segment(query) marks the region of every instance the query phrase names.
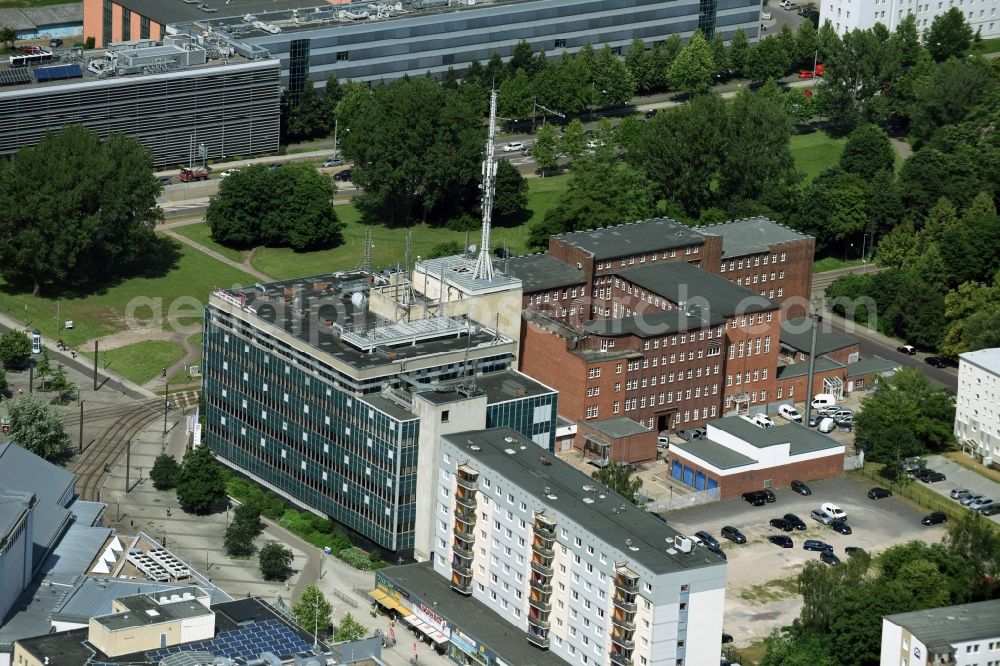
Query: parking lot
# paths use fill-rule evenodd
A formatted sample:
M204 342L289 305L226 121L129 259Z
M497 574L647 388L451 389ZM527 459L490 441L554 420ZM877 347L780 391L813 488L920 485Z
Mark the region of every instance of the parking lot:
M728 576L724 627L740 647L767 635L772 629L789 624L799 613L802 604L789 581L799 573L807 561L819 559L819 553L802 550L804 539L819 539L833 546L836 556L846 560L845 546L857 546L874 553L896 544L916 539L937 542L945 535L947 525L925 527L919 522L927 512L894 497L875 501L867 499L866 492L870 486L859 480L845 476L810 482L812 496L801 496L788 489L775 490L776 502L755 508L738 498L671 512L665 515L668 523L687 535L704 529L720 540L728 559ZM833 502L846 510L853 535L842 535L810 518L809 512L824 502ZM792 549L782 549L766 540L769 534L787 534L768 525L768 521L791 512L806 522L807 530L787 533L795 543ZM718 537L723 525L736 526L747 536L747 544L738 545ZM784 580L783 584L772 581Z
M1000 485L993 481L942 456L927 456L927 467L945 474L948 479L936 483L926 484L935 491L948 498L952 489L958 488L971 490L974 494L982 494L991 498L996 502L1000 502ZM1000 524L1000 513L986 518ZM921 483L919 480L913 483Z

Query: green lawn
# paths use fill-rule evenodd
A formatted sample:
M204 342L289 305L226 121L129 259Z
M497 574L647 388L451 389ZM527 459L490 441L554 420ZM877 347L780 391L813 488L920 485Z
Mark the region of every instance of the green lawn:
M34 297L28 292L13 292L0 280L0 311L21 322L27 321L28 326L39 329L49 338L61 337L71 346L126 329L126 315L131 306L133 320L146 322L160 314L166 327L172 306L178 315L186 315L179 323L186 326L201 324L203 304L213 287L229 287L235 284L251 284L255 281L252 276L224 264L171 238L168 242L177 249L178 259L174 267L161 276L132 278L85 297L63 297L58 300L61 321L74 320L74 329L55 332L57 300L45 296Z
M859 259L851 259L846 262L837 257L825 257L814 262L813 273L818 273L830 271L857 266L863 262Z
M846 139L836 139L821 131L804 134L798 134L791 136L790 147L798 171L804 174L806 182L810 181L825 169L836 164L840 158Z
M973 45L970 51L981 54L988 54L1000 52L1000 38L992 38L990 39L985 39L978 43Z
M173 228L172 231L222 255L228 259L237 262L243 262L243 254L241 251L229 248L214 241L211 235L211 230L207 223L202 222L195 224L185 225Z
M163 368L167 368L185 356L184 348L175 343L166 341L146 341L100 352L99 365L137 384L142 385L160 375ZM85 352L84 355L93 358L93 352Z

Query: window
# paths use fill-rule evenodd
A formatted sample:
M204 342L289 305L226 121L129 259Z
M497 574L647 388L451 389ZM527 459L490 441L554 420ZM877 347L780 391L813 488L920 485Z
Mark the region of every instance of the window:
M449 422L450 410L443 410L441 413L441 423L445 423Z
M566 48L567 44L567 39L554 39L554 49L562 49Z

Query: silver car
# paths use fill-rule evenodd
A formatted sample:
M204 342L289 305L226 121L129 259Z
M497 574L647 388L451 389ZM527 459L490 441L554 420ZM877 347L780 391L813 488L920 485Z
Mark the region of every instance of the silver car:
M811 511L810 516L815 520L825 525L829 525L833 520L831 516L821 509L816 509Z
M972 492L971 490L960 488L956 488L951 490L949 494L952 499L958 500L963 498Z
M969 506L971 503L984 497L984 495L980 494L971 493L960 499L960 503L964 506Z
M979 511L988 506L993 504L993 499L986 497L982 497L976 500L975 500L968 505L971 510Z

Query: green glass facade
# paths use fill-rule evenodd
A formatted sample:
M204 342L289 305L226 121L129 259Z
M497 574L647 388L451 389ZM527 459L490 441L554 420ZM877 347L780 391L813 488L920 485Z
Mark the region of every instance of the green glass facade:
M554 392L545 394L488 404L486 422L487 428L509 427L532 439L536 443L552 452L555 446L557 399L558 394Z

